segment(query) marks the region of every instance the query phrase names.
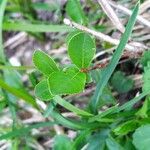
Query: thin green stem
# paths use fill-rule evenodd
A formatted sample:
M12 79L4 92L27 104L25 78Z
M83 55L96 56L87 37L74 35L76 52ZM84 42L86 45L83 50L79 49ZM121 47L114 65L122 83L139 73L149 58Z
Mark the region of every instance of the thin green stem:
M77 114L77 115L84 116L88 117L93 116L93 115L86 111L80 109L74 106L60 97L61 96L56 96L52 99L54 99L54 101L60 105L68 110Z

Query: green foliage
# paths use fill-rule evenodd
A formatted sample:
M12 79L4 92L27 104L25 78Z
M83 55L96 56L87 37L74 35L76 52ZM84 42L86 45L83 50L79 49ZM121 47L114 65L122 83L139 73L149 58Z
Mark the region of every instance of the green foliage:
M78 30L74 30L76 31L71 32L67 35L66 40L67 46L68 46L71 39L76 35L80 33L82 33L82 31Z
M138 117L144 118L148 118L148 113L150 106L150 97L147 96L144 102L142 107L140 108L136 114Z
M146 51L145 51L143 55L144 56L142 56L140 61L143 66L145 67L149 64L147 63L150 62L150 50Z
M147 65L148 66L144 67L143 79L143 83L144 82L142 90L145 91L146 91L150 90L150 60L148 63L147 61Z
M93 110L93 112L96 112L97 108L97 104L99 103L100 95L101 97L104 88L107 84L110 78L118 63L119 59L120 59L126 44L127 43L132 31L134 25L136 21L136 18L138 14L139 8L139 2L134 9L132 14L130 18L126 27L126 29L123 35L122 36L122 37L118 46L114 53L112 58L108 66L103 73L102 76L101 80L98 82L92 101L91 106Z
M86 74L81 72L80 71L79 69L75 67L71 67L63 70L59 70L55 63L53 59L48 56L48 55L41 51L35 51L34 55L33 56L33 61L36 67L44 74L48 77L48 83L49 91L44 89L47 87L47 84L43 82L37 85L35 91L35 92L38 98L45 99L45 100L50 98L51 100L52 96L50 95L54 95L71 94L78 93L84 90L84 88L86 80ZM42 91L39 94L39 90L42 90L42 88L44 88L43 91L46 92L46 96ZM51 93L53 94L48 94Z
M122 72L118 71L116 72L115 72L111 80L112 85L116 91L120 93L124 93L128 92L132 89L134 84L133 80L126 77Z
M73 62L77 67L76 68L73 64L69 67L62 70L59 70L56 64L52 58L43 52L41 51L35 51L33 56L33 60L34 64L38 70L42 72L43 74L47 76L48 82L49 91L44 89L47 87L46 81L38 84L35 89L35 93L37 97L38 97L42 100L47 100L52 98L52 95L56 95L71 94L79 93L83 91L85 86L86 80L86 74L79 69L82 68L86 68L90 65L95 53L95 44L93 40L88 34L81 32L74 32L67 38L68 44L68 51L71 58ZM38 91L40 90L41 92Z
M80 72L77 68L68 68L67 70L63 71L58 71L51 74L48 79L49 87L49 88L52 93L52 94L56 95L67 94L71 94L78 93L84 90L85 83L86 81L86 77L85 73Z
M58 25L46 24L40 23L42 24L36 23L32 24L27 22L17 21L13 22L3 22L3 30L6 31L19 31L34 32L66 32L73 31L73 29L71 29L71 28L64 25Z
M108 84L104 89L100 98L99 101L98 107L100 107L100 108L105 105L115 105L116 101L115 97L114 97L110 88ZM98 70L93 70L91 73L91 75L93 79L94 82L96 83L101 80L102 72L104 71Z
M12 115L13 125L4 128L0 126L0 140L10 140L12 144L11 149L20 149L20 145L27 145L24 149L30 149L30 145L34 144L43 134L34 135L31 129L38 128L47 127L48 134L44 134L44 140L50 136L54 136L54 142L52 148L54 150L62 149L67 150L85 149L90 150L123 150L127 149L132 150L136 148L140 150L147 150L148 148L149 135L150 113L150 105L149 100L150 86L150 55L149 51L145 52L141 60L142 68L137 68L141 71L144 67L143 79L144 83L142 88L143 92L137 96L122 105L116 103L120 103L117 96L113 96L111 85L118 93L127 93L133 88L133 81L125 76L123 72L117 71L113 74L131 33L139 9L139 5L136 6L126 27L126 30L121 39L120 43L113 56L108 66L104 69L96 69L96 63L91 64L96 50L95 41L92 36L82 31L76 30L67 27L63 25L51 25L43 23L36 19L34 8L35 10L52 11L60 16L56 13L61 12L60 5L56 5L55 1L51 6L46 3L33 3L29 0L29 6L27 1L15 0L9 0L9 4L6 9L9 13L5 15L5 20L2 24L3 15L6 4L6 0L0 2L0 31L2 34L2 30L34 32L34 35L41 35L37 32L63 32L73 31L67 36L66 43L68 48L67 51L71 60L71 64L66 65L58 67L53 59L47 54L42 51L38 50L33 54L33 62L36 68L40 72L34 71L29 75L30 82L22 82L21 79L27 69L34 69L34 67L26 66L12 66L6 61L1 58L0 75L0 112L5 113L4 109L8 107ZM34 123L33 125L23 124L17 114L27 109L18 104L21 99L25 100L25 106L29 104L33 105L38 112L44 115L45 118L50 117L56 122L48 122ZM75 22L86 25L88 20L85 16L81 4L79 0L68 0L66 3L66 7L67 15ZM101 12L95 13L95 16L90 12L92 22L88 22L89 27L92 26L95 30L99 19L105 20L105 15L101 14ZM10 10L13 13L20 13L27 20L20 20L16 22L16 20L8 21ZM63 126L64 131L63 135L56 135L52 127L49 131L49 128L55 125ZM35 86L34 94L38 99L42 100L41 106L48 106L45 110L38 108L35 98L31 95ZM82 105L78 105L82 108L77 107L75 100L82 104L89 101L93 90L95 90L90 106ZM68 133L68 128L76 132L76 136L73 140L66 136L65 134ZM87 1L85 9L96 9L95 2ZM103 48L103 49L113 47L109 43L101 42L99 46ZM59 33L54 38L59 38L64 40L64 34L59 35ZM85 91L86 97L85 102L82 94L75 94ZM1 49L0 58L3 57L3 49ZM61 57L56 57L55 61L59 61ZM2 37L0 40L0 48L2 45ZM145 101L140 102L141 98L143 100L146 95ZM64 19L60 17L59 23ZM138 107L133 106L138 102ZM12 69L17 69L21 72L15 71ZM111 82L110 84L109 81L112 75ZM137 90L132 93L136 94ZM67 117L68 114L72 116ZM22 6L28 6L25 8ZM28 77L28 72L26 76Z
M115 141L116 140L111 137L110 137L106 139L106 145L108 149L109 150L124 150L122 146L118 143Z
M143 83L144 81L142 89L144 91L148 91L150 88L150 51L145 51L141 59L141 64L142 64L144 69L143 78Z
M51 122L42 122L40 123L36 123L38 124L31 125L27 127L23 127L18 129L14 129L14 130L0 136L0 140L9 139L17 137L20 137L28 134L31 130L32 129L40 128L41 127L46 127L55 125L57 123Z
M54 141L55 140L53 148L53 150L63 150L61 149L65 150L69 150L67 149L72 150L73 150L72 147L72 142L71 141L67 136L63 135L59 135L55 136L55 137Z
M48 76L55 71L58 71L59 70L56 64L53 59L43 52L38 50L34 52L33 56L33 60L34 64L37 68L39 70L45 75Z
M89 117L90 116L94 116L86 111L82 110L67 102L67 101L63 99L59 96L56 96L52 99L54 99L54 101L68 110L73 112L81 116L85 116L83 117L88 116Z
M117 135L126 135L130 132L134 131L138 126L138 124L136 120L130 120L132 121L128 121L120 125L116 128L114 129L114 133Z
M149 146L150 136L149 137L150 133L150 125L148 124L149 125L145 125L138 128L133 135L133 143L137 150L149 150Z
M87 20L81 7L80 1L78 0L68 0L66 8L66 11L70 18L74 21L81 24L86 24L86 22Z
M104 129L106 130L102 130L101 132L96 133L90 137L88 143L89 143L87 147L87 150L94 150L99 149L100 150L104 150L105 146L105 141L108 137L109 131L109 129Z
M4 62L5 61L5 57L3 47L2 33L3 19L5 9L7 2L7 0L4 0L0 2L0 62Z
M4 109L6 105L6 101L5 100L0 100L0 112ZM1 96L0 98L1 99Z
M98 106L101 107L105 105L112 105L110 104L115 105L116 104L116 100L113 95L109 87L105 87L103 91L103 93L101 97L100 98L99 102L100 102Z
M45 101L51 100L53 97L54 96L50 93L48 85L48 81L46 79L41 81L35 86L35 94L37 97L38 98Z
M77 67L81 68L85 68L89 67L90 64L94 56L96 50L95 46L95 42L94 41L87 33L79 32L79 33L74 35L69 41L68 46L68 52L70 57L72 61Z

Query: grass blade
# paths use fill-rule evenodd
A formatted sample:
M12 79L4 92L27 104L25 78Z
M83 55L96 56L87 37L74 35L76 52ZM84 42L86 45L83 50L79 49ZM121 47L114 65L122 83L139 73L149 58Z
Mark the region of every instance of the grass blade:
M134 98L121 106L120 107L114 106L99 114L89 119L89 122L92 122L100 120L101 118L106 116L107 115L115 113L119 113L121 111L131 107L139 101L150 93L150 91L146 91L146 92L141 93L139 96Z
M0 61L5 62L5 57L3 47L2 33L3 19L5 9L7 2L7 0L2 0L0 3Z
M92 129L102 126L100 124L94 123L88 123L87 125L87 122L83 122L74 120L73 119L69 119L63 116L58 112L55 110L54 110L56 103L55 105L52 101L48 106L48 107L44 112L44 117L46 117L51 116L57 123L62 125L68 128L77 130Z
M5 69L9 70L7 69L12 70L31 70L35 69L34 66L12 66L4 65L0 65L0 70L7 70Z
M67 26L63 25L57 25L41 24L32 24L28 23L16 22L4 22L3 25L3 30L6 31L18 31L33 32L68 32L73 31L73 29Z
M52 126L56 124L55 122L43 122L39 123L36 124L32 125L31 125L27 127L19 128L21 129L16 129L12 131L7 133L0 136L0 140L9 139L18 137L28 134L32 129L37 128L44 127L48 127Z
M126 45L126 43L127 43L132 31L134 25L136 21L136 18L138 14L139 6L139 2L134 9L132 14L130 18L126 27L125 33L124 33L116 50L114 53L113 57L112 57L111 61L108 66L105 70L100 81L98 82L95 93L94 94L91 104L92 107L91 107L94 112L97 110L97 106L99 102L99 100L104 88L108 82L108 81L116 67Z
M24 100L32 105L37 108L37 105L33 97L30 95L26 93L25 93L22 91L13 87L11 87L3 81L4 80L0 78L0 87L5 90L17 97L18 97Z
M89 113L74 106L63 99L59 96L56 96L52 99L54 99L54 101L68 110L70 110L72 112L76 113L77 115L91 117L89 116L93 116L93 115Z

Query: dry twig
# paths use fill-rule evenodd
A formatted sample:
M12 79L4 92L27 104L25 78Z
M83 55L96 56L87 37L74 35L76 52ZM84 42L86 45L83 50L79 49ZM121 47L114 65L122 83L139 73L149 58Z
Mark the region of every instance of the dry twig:
M124 13L128 15L131 15L132 13L133 12L128 9L124 7L123 6L110 1L109 0L110 5ZM137 21L142 24L148 27L150 27L150 21L147 20L140 15L137 16Z
M110 43L116 45L118 45L120 41L117 39L115 39L111 37L100 32L95 31L88 28L82 25L76 23L72 21L70 21L70 20L65 18L64 21L65 24L73 27L82 31L89 33L98 38L102 40ZM127 44L125 48L129 51L137 51L139 50L134 47L128 44Z
M112 22L114 25L115 26L117 26L115 27L123 33L125 30L124 26L122 24L119 19L110 5L107 0L97 0L100 5L101 6L103 10Z
M150 0L149 0L145 1L145 2L141 4L140 9L140 14L144 13L149 7L150 9Z

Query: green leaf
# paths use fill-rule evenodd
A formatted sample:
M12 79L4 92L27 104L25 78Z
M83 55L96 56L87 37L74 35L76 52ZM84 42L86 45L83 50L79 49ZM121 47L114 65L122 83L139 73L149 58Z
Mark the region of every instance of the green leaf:
M99 102L98 106L101 107L105 105L115 105L116 103L116 101L109 87L107 85L104 89L102 94L100 98L100 104Z
M41 81L35 86L35 93L36 97L37 97L42 100L47 101L52 99L53 97L53 96L50 92L48 86L48 82L46 79Z
M3 30L6 31L18 31L33 32L47 32L45 33L50 32L69 32L74 30L72 28L65 25L59 25L43 24L32 24L27 22L23 22L21 19L21 21L15 22L4 22L3 25Z
M48 55L42 51L38 50L36 50L33 55L33 62L36 67L37 67L37 69L47 76L48 76L55 71L58 71L59 70L56 64L52 58Z
M84 117L87 116L88 117L93 116L93 115L83 110L76 107L63 99L59 96L56 96L52 99L54 99L54 101L60 105L68 110L77 114L77 115L84 116Z
M101 121L101 119L109 114L113 113L118 107L117 105L115 106L113 106L109 108L105 111L102 112L97 115L96 115L88 120L90 121L88 122Z
M132 140L133 139L129 138L125 141L125 144L123 146L124 150L136 150L133 144L132 145ZM123 138L123 140L124 140L124 139Z
M18 97L33 105L34 107L38 108L38 107L33 97L29 94L24 91L21 90L17 88L12 87L7 84L3 81L4 80L0 78L0 87L5 90L17 97Z
M111 137L110 137L106 139L106 143L108 150L123 150L123 149L119 143L116 142L118 141L114 141L116 140Z
M105 105L115 105L116 101L113 95L109 86L110 85L106 85L106 86L103 91L101 97L100 96L98 107L100 107L100 108ZM101 79L102 71L104 70L95 70L91 71L91 74L94 81L96 83Z
M91 133L91 131L87 129L88 130L84 130L80 132L79 132L78 136L74 139L73 146L73 148L78 149L76 150L82 149L83 145L87 144L86 143L86 140L90 137Z
M117 105L115 106L110 107L110 108L103 112L99 114L94 116L95 117L90 118L89 121L92 122L97 120L97 121L101 119L101 118L106 116L107 115L115 113L119 113L120 111L125 110L129 108L130 108L139 101L143 98L150 93L150 89L149 91L141 93L139 96L132 99L127 102L121 106L119 108Z
M102 75L102 77L99 81L96 88L91 104L92 108L92 109L95 113L97 109L97 104L99 103L100 95L101 97L104 88L107 84L110 78L118 63L120 59L127 42L128 42L128 40L130 36L134 25L136 21L136 18L138 14L139 6L139 2L134 9L132 14L130 18L126 27L126 29L122 37L121 38L120 42L115 52L114 53L112 58L108 66L104 71Z
M74 64L79 68L85 68L89 67L90 64L95 54L96 49L95 46L95 42L92 38L91 36L86 33L82 32L79 32L79 33L72 37L69 42L68 47L68 52L71 59Z
M142 56L140 61L144 68L145 67L146 67L148 62L150 62L150 50L146 51L145 50L143 55L144 56Z
M78 30L74 30L76 31L71 32L67 35L66 40L67 46L68 46L71 39L76 35L80 33L82 33L82 31Z
M13 88L19 89L21 91L26 95L27 93L27 97L28 96L27 92L22 83L20 73L15 70L10 71L10 70L5 69L3 72L3 74L5 82ZM7 98L7 102L9 107L9 111L10 110L13 120L14 125L17 121L17 117L16 110L15 106L17 103L18 98L13 95L10 93L6 91L5 92ZM26 102L30 103L27 101L26 101ZM7 63L6 64L7 66ZM10 64L9 65L10 67Z
M3 20L4 13L7 2L7 0L3 0L1 1L0 2L0 63L1 61L4 62L5 60L5 56L3 46L2 34Z
M133 135L133 143L137 150L149 150L150 148L149 143L150 145L150 125L148 124L149 125L145 125L138 128Z
M101 126L99 125L101 124L93 123L89 123L81 121L74 120L72 119L68 119L66 118L56 111L54 109L55 105L54 107L52 100L50 104L44 114L45 117L49 115L54 119L55 119L55 120L57 123L62 125L68 128L70 128L76 130L91 129L89 128L94 129Z
M144 102L143 106L140 108L136 114L136 116L143 118L148 118L148 111L150 107L149 108L150 104L150 98L148 95Z
M138 126L138 124L136 120L130 120L132 121L128 121L120 125L116 128L113 130L116 135L126 135L130 132L134 131Z
M37 76L36 76L35 72L30 72L32 73L28 73L29 80L32 86L35 87L38 82Z
M111 80L112 85L117 91L117 92L121 93L125 93L128 92L133 88L134 84L133 80L126 77L121 71L116 71L118 72L115 72Z
M35 2L31 4L34 9L48 11L55 11L59 9L59 4L58 6L57 2L53 2L55 1L51 2L49 3L51 4L47 3L39 2Z
M7 139L16 138L14 137L19 137L23 136L27 134L33 129L35 128L48 127L52 126L56 124L55 122L42 122L40 123L36 123L38 124L31 125L27 127L23 127L19 129L14 129L14 130L0 136L0 140Z
M54 72L49 76L48 80L49 84L49 88L52 94L56 95L63 94L73 94L81 92L85 89L84 88L86 80L86 74L85 74L81 72L76 68L72 67L73 68L69 68L65 71L60 71Z
M55 135L54 142L53 150L73 150L72 147L72 142L67 136L63 135L57 135L56 137Z
M86 24L86 20L87 20L81 7L80 1L78 0L68 0L66 8L67 15L68 14L72 20L78 23L82 24Z
M143 91L149 91L150 89L150 60L148 63L147 61L147 65L148 66L144 67L143 79L143 83L144 81L142 88Z
M87 150L104 150L105 146L105 141L108 137L109 131L110 133L109 129L104 129L99 132L91 136L89 140L88 145L86 149Z
M1 112L5 107L7 105L6 101L2 100L2 102L0 99L0 114ZM1 98L1 97L0 96L0 98Z

